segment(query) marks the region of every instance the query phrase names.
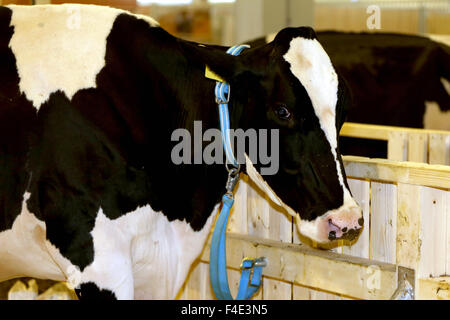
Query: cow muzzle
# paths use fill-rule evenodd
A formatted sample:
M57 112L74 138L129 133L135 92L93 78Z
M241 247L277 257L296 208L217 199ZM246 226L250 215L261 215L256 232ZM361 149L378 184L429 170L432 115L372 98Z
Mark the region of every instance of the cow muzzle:
M349 192L346 190L344 198L344 202L341 207L331 210L318 217L312 221L307 221L301 220L299 215L297 215L297 224L299 232L303 235L319 243L329 243L335 240L346 240L351 241L357 238L361 232L364 224L364 221L361 209L351 196Z
M364 220L362 216L361 209L358 207L347 208L334 212L327 216L326 220L322 222L324 224L323 228L324 228L329 240L347 240L351 241L355 239L359 234L364 224Z

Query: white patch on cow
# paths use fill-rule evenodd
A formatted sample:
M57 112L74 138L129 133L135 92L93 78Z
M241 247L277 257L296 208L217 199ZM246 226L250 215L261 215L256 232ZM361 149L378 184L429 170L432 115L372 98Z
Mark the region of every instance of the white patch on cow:
M318 117L320 125L331 147L331 151L334 157L339 180L343 189L345 189L344 182L336 151L337 147L337 132L335 123L338 85L338 78L329 57L319 42L315 39L309 39L298 37L291 40L289 49L283 58L291 65L290 70L298 79L306 90L311 101L316 115Z
M200 254L204 246L218 208L216 207L203 228L197 232L193 230L189 224L183 221L175 220L170 222L161 212L155 212L151 207L147 205L114 220L109 220L100 209L97 216L95 226L91 233L94 243L94 262L85 268L82 274L82 282L94 282L99 288L113 291L118 299L174 299L185 280L192 263Z
M21 212L16 218L11 229L0 232L0 282L9 279L24 276L43 279L49 279L57 281L65 281L67 277L64 270L67 270L71 264L70 261L63 257L59 252L46 238L46 230L45 223L36 218L35 215L29 212L26 205L26 201L31 194L25 193Z
M17 69L20 80L19 88L38 110L51 94L59 90L63 92L70 100L78 90L96 87L96 77L105 64L106 41L117 15L128 12L122 10L99 6L89 5L66 4L62 5L8 6L12 11L11 25L15 30L10 42L10 47L15 56ZM147 21L152 26L157 26L156 22L148 17L136 16Z

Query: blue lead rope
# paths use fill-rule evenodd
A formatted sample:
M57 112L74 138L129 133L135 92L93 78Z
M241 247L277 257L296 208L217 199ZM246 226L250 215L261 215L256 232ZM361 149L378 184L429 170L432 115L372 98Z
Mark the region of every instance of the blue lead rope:
M230 87L228 83L217 81L215 89L216 102L219 107L219 112L221 131L222 140L226 157L228 163L233 165L235 167L240 166L234 156L231 146L230 131L230 125L229 116L228 105L230 94ZM228 54L235 56L239 55L245 48L249 48L249 45L240 45L229 48L227 51Z
M239 178L239 165L235 158L231 147L230 136L229 132L230 128L228 106L230 91L229 84L218 81L215 89L216 101L219 106L219 111L222 140L228 164L232 164L235 168L230 170L226 187L227 193L223 196L222 201L223 206L216 223L212 238L210 253L210 279L213 290L217 298L221 300L233 300L229 287L228 282L226 266L226 230L229 214L234 202L232 191ZM236 300L250 299L258 290L261 284L262 274L262 269L266 264L265 258L254 259L246 258L241 262L241 277L237 296ZM226 53L238 56L244 49L250 47L245 45L241 45L230 48Z
M229 194L225 194L222 199L223 207L217 220L212 238L210 256L210 278L212 287L216 297L220 300L233 300L229 287L228 282L226 266L226 227L229 214L234 202L233 198ZM254 259L245 258L242 262L241 267L241 275L239 287L236 300L246 300L251 298L258 290L261 284L262 274L262 269L265 264L264 258Z

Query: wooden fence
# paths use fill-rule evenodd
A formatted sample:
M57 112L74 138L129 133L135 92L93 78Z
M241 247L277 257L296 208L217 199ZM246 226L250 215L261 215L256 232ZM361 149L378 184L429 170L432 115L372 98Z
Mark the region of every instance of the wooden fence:
M388 159L400 161L408 161L428 163L433 164L450 165L450 131L430 130L374 125L363 124L347 122L341 129L340 136L356 138L379 140L383 140L388 142Z
M227 245L230 287L233 294L237 292L239 277L238 265L243 257L267 256L270 264L265 268L262 288L253 299L388 299L396 288L399 266L412 269L415 275L412 281L416 298L423 299L450 299L450 167L446 166L344 156L344 163L351 191L363 210L365 220L363 231L356 243L337 242L339 246L325 250L317 250L300 243L299 235L291 218L264 197L253 183L246 176L242 176L237 189L235 205L228 225L229 235ZM179 295L180 299L214 299L209 282L209 247L207 246L198 262L194 266L187 281ZM315 243L309 243L313 248Z

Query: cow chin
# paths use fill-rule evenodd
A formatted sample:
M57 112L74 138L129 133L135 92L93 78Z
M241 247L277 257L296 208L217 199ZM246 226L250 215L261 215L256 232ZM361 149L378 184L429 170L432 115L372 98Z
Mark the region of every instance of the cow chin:
M361 232L364 222L361 209L356 203L347 190L344 191L344 204L338 208L327 212L311 221L301 220L299 214L296 215L296 222L299 232L303 235L320 244L326 244L336 240L345 240L352 241L356 239Z

